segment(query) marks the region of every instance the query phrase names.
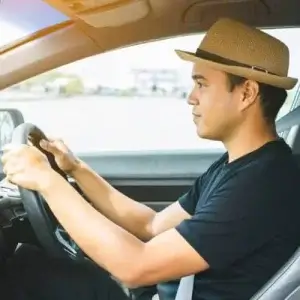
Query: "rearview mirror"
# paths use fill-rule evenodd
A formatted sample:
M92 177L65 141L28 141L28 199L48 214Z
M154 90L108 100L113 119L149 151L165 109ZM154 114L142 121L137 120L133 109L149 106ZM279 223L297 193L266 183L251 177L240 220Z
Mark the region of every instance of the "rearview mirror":
M19 125L25 122L22 114L19 110L15 109L7 109L5 108L1 109L0 107L0 149L4 149L2 148L7 144L11 142L12 134L15 128Z

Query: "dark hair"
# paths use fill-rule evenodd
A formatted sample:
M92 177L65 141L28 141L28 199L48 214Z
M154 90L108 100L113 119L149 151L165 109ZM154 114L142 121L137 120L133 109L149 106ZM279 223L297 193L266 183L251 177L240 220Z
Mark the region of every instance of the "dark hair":
M259 93L262 110L264 116L268 124L274 124L278 113L285 101L287 96L286 90L281 88L275 87L262 83L258 83L259 87ZM231 93L236 86L243 84L247 79L243 77L238 76L227 73L228 80L229 84L229 89Z

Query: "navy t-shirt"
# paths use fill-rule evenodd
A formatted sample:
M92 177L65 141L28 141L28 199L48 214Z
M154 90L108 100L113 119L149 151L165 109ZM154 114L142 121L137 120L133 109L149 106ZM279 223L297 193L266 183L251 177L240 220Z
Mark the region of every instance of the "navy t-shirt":
M228 164L228 154L224 155L216 162L198 179L188 193L179 199L179 203L193 217L179 224L176 228L189 244L206 260L210 267L207 271L196 274L194 285L193 300L247 300L267 282L270 278L289 258L300 244L300 172L289 147L282 139L268 143L256 150Z

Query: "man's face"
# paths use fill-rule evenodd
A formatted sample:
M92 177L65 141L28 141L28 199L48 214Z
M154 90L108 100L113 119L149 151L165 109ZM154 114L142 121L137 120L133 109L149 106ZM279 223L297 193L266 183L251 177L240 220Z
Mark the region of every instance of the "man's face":
M199 137L214 140L224 141L228 136L232 134L240 122L241 122L242 114L239 104L241 101L242 93L241 89L237 88L230 92L227 76L224 72L216 70L202 64L195 63L193 67L192 76L194 83L194 87L189 96L188 102L192 107L193 116Z

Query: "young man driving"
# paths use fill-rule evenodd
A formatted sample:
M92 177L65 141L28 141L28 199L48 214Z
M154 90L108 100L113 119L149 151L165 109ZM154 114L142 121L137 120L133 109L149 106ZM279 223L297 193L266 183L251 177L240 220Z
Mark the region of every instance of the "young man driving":
M300 220L298 216L300 209L300 174L288 145L276 135L275 119L287 96L286 90L292 89L298 80L288 77L289 51L285 44L261 31L231 19L221 19L210 28L195 53L176 51L181 58L193 63L192 78L195 84L187 102L192 106L192 114L199 137L222 142L228 151L199 177L189 191L170 206L158 213L118 192L84 163L73 157L62 141L42 142L41 146L46 150L53 153L59 166L73 177L94 206L85 201L70 185L51 169L45 156L36 148L26 145L10 148L2 158L5 173L10 181L25 188L38 191L44 198L59 221L78 245L100 268L87 266L69 261L63 262L48 258L40 259L40 265L29 266L28 259L12 262L7 269L7 278L13 286L12 277L16 276L14 299L123 299L128 298L103 269L125 285L132 288L156 284L195 274L192 300L248 299L267 282L295 251L300 241ZM164 294L160 291L160 299L164 300Z

